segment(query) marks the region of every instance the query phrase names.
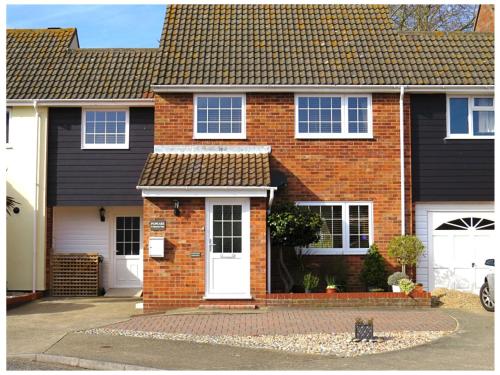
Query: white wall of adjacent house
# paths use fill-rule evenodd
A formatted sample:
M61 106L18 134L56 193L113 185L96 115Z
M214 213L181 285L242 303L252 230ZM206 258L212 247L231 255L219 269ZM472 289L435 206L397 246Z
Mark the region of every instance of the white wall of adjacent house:
M7 216L7 289L15 291L31 291L33 286L38 290L45 290L45 249L46 183L47 143L46 139L47 123L47 107L37 107L39 118L37 122L34 107L9 107L10 118L9 123L9 141L6 145L6 170L7 194L15 199L18 203L19 213ZM33 275L37 280L33 284Z
M485 275L492 271L483 263L487 258L495 258L496 251L494 238L495 230L488 230L487 220L494 222L494 202L434 202L432 203L417 203L415 209L415 226L416 234L425 245L425 252L418 262L416 279L423 284L426 289L431 290L442 287L468 292L478 293ZM465 219L465 223L460 221L456 228L452 225L444 226L442 225L458 219ZM476 218L470 224L467 218Z
M53 220L53 253L97 253L103 256L103 263L101 267L101 285L106 289L118 287L127 287L140 286L142 279L142 229L141 233L141 255L132 261L128 260L129 265L140 268L133 272L140 278L139 285L127 284L127 281L120 281L120 268L115 267L122 264L116 255L116 217L142 217L142 207L113 207L105 206L105 222L101 221L99 210L101 206L81 207L60 206L54 207Z

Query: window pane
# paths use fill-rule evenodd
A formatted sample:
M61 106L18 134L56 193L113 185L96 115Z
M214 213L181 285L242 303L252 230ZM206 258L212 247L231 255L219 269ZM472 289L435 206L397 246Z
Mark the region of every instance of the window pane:
M231 98L229 97L221 97L220 100L220 107L223 108L231 108Z
M232 239L230 238L224 238L222 239L223 243L223 253L231 253L232 251Z
M350 248L369 248L369 209L368 205L349 205L349 230Z
M197 114L197 121L200 122L206 122L207 120L207 110L203 109L198 109Z
M197 129L198 133L206 133L207 131L207 123L205 122L198 122Z
M92 133L96 132L95 131L94 123L92 122L87 121L86 125L86 129L85 130L87 134Z
M197 102L197 107L200 108L207 108L207 98L205 97L198 97Z
M87 113L86 111L86 121L94 121L95 119L95 112L88 111Z
M105 126L105 132L108 133L116 133L117 129L116 121L111 123L106 123Z
M307 109L300 109L299 112L299 121L307 121L308 119L308 113Z
M348 120L351 121L356 121L358 120L357 111L358 110L351 110L351 108L348 112Z
M231 132L234 133L241 133L241 123L239 122L233 122L232 125Z
M242 106L242 98L240 97L233 97L232 100L232 108L241 108Z
M332 129L332 125L331 122L321 122L321 133L330 133L332 132L331 127Z
M312 121L316 122L320 120L319 112L320 111L316 109L313 109L309 110L309 121L314 122Z
M126 112L124 111L120 111L118 112L117 113L117 121L125 122L126 120Z
M241 242L242 244L242 239L240 238L233 238L233 253L241 253L242 251L242 247Z
M126 130L125 122L118 122L117 125L117 133L122 133L124 134Z
M116 122L117 114L116 112L106 112L106 121L109 121Z
M493 106L493 98L474 98L474 105L477 106Z
M330 122L331 120L331 110L329 109L322 109L320 114L322 123L323 122Z
M124 255L124 244L122 243L118 243L117 241L116 246L116 255Z
M230 133L232 132L231 127L231 123L229 122L221 122L220 125L220 132L223 133Z
M232 236L232 222L230 221L224 221L223 224L223 236L225 237Z
M105 121L105 112L99 111L100 112L95 112L95 121Z
M306 97L299 97L298 102L299 105L299 109L304 109L308 108L308 98Z
M213 226L213 235L216 236L222 236L222 222L218 221L214 221Z
M473 111L473 125L474 135L494 135L494 111Z
M105 133L106 129L105 126L105 122L96 122L95 125L95 132L98 133Z
M95 144L105 144L105 135L103 134L96 134L95 137Z
M209 97L207 100L208 104L208 108L219 108L219 98L217 97Z
M240 222L233 222L233 233L232 231L233 236L241 236L241 229L242 223Z
M468 98L449 98L450 123L450 134L468 134Z
M309 103L308 101L309 107L310 108L315 108L315 109L319 108L319 98L317 97L309 97Z
M106 139L105 143L108 144L116 144L116 140L117 140L116 134L106 134Z
M220 113L220 121L223 122L230 122L231 120L231 110L221 110Z
M117 137L117 144L125 144L125 135L123 134L118 134Z
M222 220L222 206L220 205L214 205L213 208L213 214L214 220Z
M208 133L219 133L219 123L217 122L209 122L208 125Z
M214 109L210 109L209 111L208 109L208 121L219 121L219 110Z
M232 121L239 121L241 122L242 117L242 113L241 109L234 109L230 112L232 112Z
M312 133L319 133L319 122L310 122L309 125L309 132Z
M308 127L307 122L299 122L299 133L307 133L308 131Z
M213 241L213 252L216 253L221 253L222 251L222 238L218 237L220 238L214 238Z
M239 205L234 205L233 207L232 205L233 216L233 220L241 220L242 211L242 207Z
M139 244L138 242L134 242L133 244L132 242L132 255L139 255L140 251Z
M322 97L321 99L320 97L320 102L321 108L331 108L331 100L333 100L329 97Z
M228 205L224 205L222 206L223 216L223 220L231 220L232 218L232 206Z

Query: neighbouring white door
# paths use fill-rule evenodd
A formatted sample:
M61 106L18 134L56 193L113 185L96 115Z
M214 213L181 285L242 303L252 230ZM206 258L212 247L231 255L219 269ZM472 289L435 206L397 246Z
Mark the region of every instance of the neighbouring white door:
M206 258L207 264L206 271L206 298L217 299L246 299L251 298L250 291L250 205L249 198L236 199L229 198L225 199L207 199L206 208L207 227L206 246Z
M142 252L142 229L140 216L115 216L114 243L115 250L114 263L114 288L129 288L142 286L143 265Z
M498 249L495 250L493 213L473 213L469 212L455 213L435 212L431 213L433 226L432 235L432 257L431 274L434 288L443 287L468 292L478 293L486 275L492 271L484 264L486 259L495 258Z

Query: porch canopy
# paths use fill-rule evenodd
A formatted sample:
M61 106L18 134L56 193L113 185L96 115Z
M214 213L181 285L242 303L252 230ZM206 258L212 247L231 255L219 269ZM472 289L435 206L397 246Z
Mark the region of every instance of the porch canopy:
M142 197L187 197L191 196L206 197L244 197L267 197L267 190L272 192L276 189L271 186L271 178L269 160L269 155L271 150L270 146L155 146L155 152L150 154L143 169L137 188L142 190Z

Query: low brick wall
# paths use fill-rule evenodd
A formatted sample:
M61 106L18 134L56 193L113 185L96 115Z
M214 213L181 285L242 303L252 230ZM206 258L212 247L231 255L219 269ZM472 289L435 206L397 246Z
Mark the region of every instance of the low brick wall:
M38 291L34 293L32 292L28 292L25 294L16 295L12 296L7 296L6 302L7 308L8 309L15 307L20 305L43 297L44 296L44 292L40 291Z
M356 292L354 293L337 293L333 294L321 293L279 293L267 294L265 299L256 301L257 305L276 306L292 306L331 307L431 307L431 294L427 292L414 292L407 296L403 293L383 292Z

